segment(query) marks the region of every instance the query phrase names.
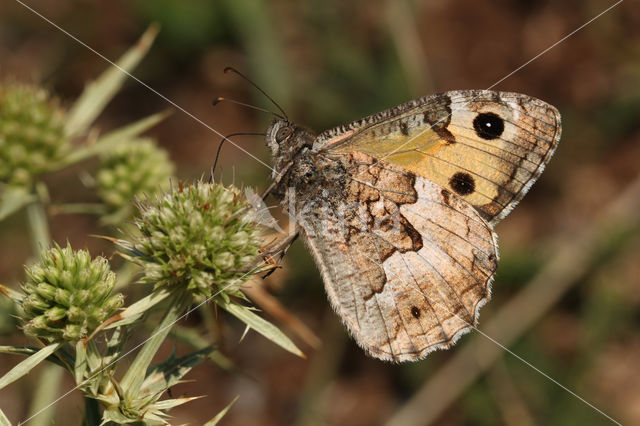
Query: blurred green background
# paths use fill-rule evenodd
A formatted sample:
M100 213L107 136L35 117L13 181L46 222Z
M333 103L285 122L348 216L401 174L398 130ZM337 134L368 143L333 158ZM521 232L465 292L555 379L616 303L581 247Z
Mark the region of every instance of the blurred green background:
M222 69L231 65L249 76L282 105L292 119L319 132L422 95L449 90L489 87L615 2L609 1L333 0L225 0L41 1L24 2L105 56L116 60L153 21L161 24L160 36L134 75L221 133L263 131L271 116L229 103L211 107L211 100L220 96L274 109L252 86ZM542 99L558 107L563 117L563 136L554 158L531 192L498 228L502 257L490 303L482 309L480 330L620 422L640 425L640 333L640 235L638 231L640 190L640 7L628 0L497 85L495 90L516 91ZM280 270L265 281L266 288L323 340L318 351L297 340L310 359L299 360L252 332L239 344L242 327L232 320L221 323L221 350L237 363L238 372L225 372L212 365L202 365L188 377L196 381L173 388L173 395L207 396L172 411L172 423L202 423L240 394L222 425L372 425L383 424L506 425L549 424L563 425L608 424L612 422L477 331L465 336L452 350L439 351L412 365L393 365L370 359L351 341L328 304L318 272L302 243L297 241ZM86 83L107 67L105 61L13 0L0 0L0 78L41 83L67 101L76 98ZM208 175L220 137L178 110L150 132L169 151L183 180ZM107 130L169 107L163 99L131 80L99 119L98 128ZM24 218L16 215L0 224L0 282L14 284L23 278L22 265L30 254L29 240L24 238ZM88 236L101 231L93 217L62 214L51 218L53 237L62 244L69 238L74 247L88 247L93 254L114 252L111 246ZM224 182L266 188L270 170L227 143L217 172ZM47 178L55 202L95 200L95 195L81 186L73 169ZM33 380L29 378L0 391L0 406L13 422L24 418ZM57 404L57 424L78 424L82 403L76 393ZM269 155L260 137L237 137L234 141L269 164ZM1 344L24 344L10 317L0 319ZM7 371L18 359L2 355L0 359L0 375Z

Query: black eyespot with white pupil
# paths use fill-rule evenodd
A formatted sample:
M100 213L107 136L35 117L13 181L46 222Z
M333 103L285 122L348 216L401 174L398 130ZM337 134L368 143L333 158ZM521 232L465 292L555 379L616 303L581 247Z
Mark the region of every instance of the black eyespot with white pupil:
M499 138L502 134L504 130L504 120L495 113L487 112L489 113L481 113L476 116L473 122L473 126L477 135L481 138L488 140Z
M470 174L462 172L457 172L450 178L449 183L450 186L457 194L462 196L472 194L475 190L475 180Z
M288 138L293 132L292 128L288 126L287 126L280 128L276 133L276 140L277 142L281 142Z

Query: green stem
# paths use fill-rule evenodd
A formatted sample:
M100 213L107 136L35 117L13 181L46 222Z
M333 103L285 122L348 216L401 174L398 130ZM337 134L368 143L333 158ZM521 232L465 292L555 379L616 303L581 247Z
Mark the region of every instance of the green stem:
M51 239L46 213L41 199L38 196L35 201L27 205L26 209L28 222L30 230L32 245L34 256L39 257L41 250L49 247Z
M52 215L59 214L87 214L102 215L107 213L107 208L104 204L98 203L69 203L65 204L50 205L50 211Z
M84 397L85 407L85 418L88 426L96 426L100 425L101 419L100 411L98 403L96 400L88 397Z
M166 337L184 310L191 302L191 297L189 293L185 291L178 291L175 296L163 318L144 345L127 371L120 384L126 398L136 399L140 397L139 392L146 375L147 370L152 360Z
M34 189L35 200L26 206L26 211L31 237L32 247L35 258L39 258L41 250L49 247L51 239L49 229L47 217L42 199ZM59 392L60 383L63 375L63 370L57 365L48 363L44 365L38 380L38 384L35 388L36 390L30 405L30 413L34 413L38 412L40 408L55 399L55 395ZM46 412L35 417L33 421L35 425L41 425L50 424L55 415L55 410L47 410Z
M44 426L52 424L55 420L55 409L50 409L46 410L41 413L42 408L47 406L53 401L60 392L60 386L63 376L64 370L57 365L51 363L47 363L42 366L30 405L28 418L32 419L29 423L35 426Z

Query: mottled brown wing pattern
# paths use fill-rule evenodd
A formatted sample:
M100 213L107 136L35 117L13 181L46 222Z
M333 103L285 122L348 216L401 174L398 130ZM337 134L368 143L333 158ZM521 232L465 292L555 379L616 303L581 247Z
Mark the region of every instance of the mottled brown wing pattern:
M340 162L347 172L342 194L319 190L311 197L300 201L295 217L304 231L305 239L322 273L329 299L358 343L376 358L400 362L420 359L434 349L449 347L460 335L476 324L479 308L490 297L490 283L497 265L497 246L493 231L472 206L450 191L431 181L362 153L354 152L344 155L334 155L332 161Z

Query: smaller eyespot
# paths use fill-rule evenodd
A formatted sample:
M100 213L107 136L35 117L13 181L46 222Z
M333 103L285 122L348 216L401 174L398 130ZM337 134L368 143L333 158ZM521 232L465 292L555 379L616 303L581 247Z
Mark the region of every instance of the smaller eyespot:
M289 126L284 126L286 127L282 127L277 131L276 136L276 140L277 142L281 142L288 138L293 132L293 128Z
M504 130L504 120L495 113L487 112L489 113L481 113L477 115L473 122L473 126L478 136L487 140L495 139L501 136Z
M413 317L417 319L420 318L421 314L420 309L415 306L412 306L411 309L411 313Z
M457 172L450 178L449 183L450 187L459 195L467 195L472 194L475 190L475 181L471 175L467 173L461 172Z

